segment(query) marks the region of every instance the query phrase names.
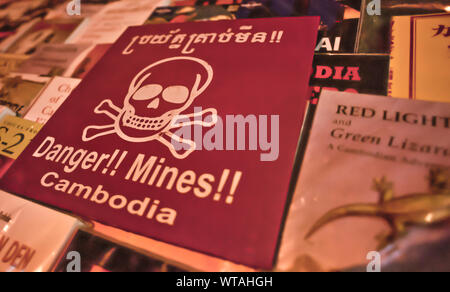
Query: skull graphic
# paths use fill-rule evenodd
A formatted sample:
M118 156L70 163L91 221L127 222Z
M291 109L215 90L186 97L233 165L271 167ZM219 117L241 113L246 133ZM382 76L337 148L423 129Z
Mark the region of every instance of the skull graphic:
M88 126L83 133L83 141L89 141L99 137L115 133L124 140L136 143L146 142L157 140L167 146L176 158L183 159L195 150L196 146L195 142L177 136L169 130L192 125L200 125L206 127L212 127L217 121L217 111L213 109L208 109L201 112L185 115L181 114L189 108L195 99L206 90L213 78L213 70L207 62L197 58L183 56L164 59L148 66L138 73L131 82L122 108L117 107L109 100L105 100L93 111L98 114L105 114L113 120L114 124L103 126ZM174 141L185 145L181 153L172 145ZM210 122L203 121L203 116L209 114L212 118ZM177 122L188 118L189 122ZM187 69L194 74L185 74ZM195 119L200 116L201 120Z

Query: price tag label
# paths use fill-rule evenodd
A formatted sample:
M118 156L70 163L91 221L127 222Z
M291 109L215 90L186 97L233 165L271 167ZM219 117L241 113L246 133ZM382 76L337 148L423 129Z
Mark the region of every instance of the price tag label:
M13 159L17 159L18 157L28 145L40 130L42 127L42 125L31 121L26 120L13 116L8 116L0 121L0 155L2 155Z

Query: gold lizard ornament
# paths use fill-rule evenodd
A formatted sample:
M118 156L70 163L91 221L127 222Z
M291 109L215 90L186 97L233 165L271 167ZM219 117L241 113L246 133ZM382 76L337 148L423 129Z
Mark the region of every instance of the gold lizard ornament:
M377 217L385 220L391 228L391 232L386 236L380 239L380 244L379 249L382 249L400 237L406 234L408 226L429 226L448 221L450 221L450 183L448 171L441 169L431 169L428 178L430 192L404 195L405 196L395 197L393 183L388 181L385 177L374 180L374 189L379 193L380 197L378 204L354 204L341 207L332 210L328 212L314 224L304 238L309 239L323 227L339 219L347 217Z

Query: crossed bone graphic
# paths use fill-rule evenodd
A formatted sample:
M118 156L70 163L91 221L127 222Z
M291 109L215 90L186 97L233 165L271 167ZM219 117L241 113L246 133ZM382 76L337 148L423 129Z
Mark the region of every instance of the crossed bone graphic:
M190 114L181 114L189 108L195 99L206 90L213 78L213 69L208 63L198 58L181 56L163 59L146 67L135 76L129 87L128 92L124 100L124 106L121 108L113 104L111 100L104 100L95 108L94 113L107 115L113 122L107 125L92 125L85 128L81 139L86 142L108 135L115 134L124 140L134 143L141 143L156 140L168 147L173 156L178 159L186 159L196 148L196 143L192 140L180 137L170 130L196 125L204 127L213 127L217 122L217 109L211 108ZM172 81L167 86L157 83L152 83L151 75L160 69L169 66L178 66L182 66L188 64L195 67L198 71L192 76L193 84L189 84L184 81ZM209 116L211 121L204 121Z

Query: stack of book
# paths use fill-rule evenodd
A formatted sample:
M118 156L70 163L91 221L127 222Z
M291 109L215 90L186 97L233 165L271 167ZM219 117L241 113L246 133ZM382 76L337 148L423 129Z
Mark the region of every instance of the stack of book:
M0 1L0 271L162 271L450 271L450 116L449 59L450 13L445 1L384 1L310 0L168 1L155 0L81 1L36 0Z

